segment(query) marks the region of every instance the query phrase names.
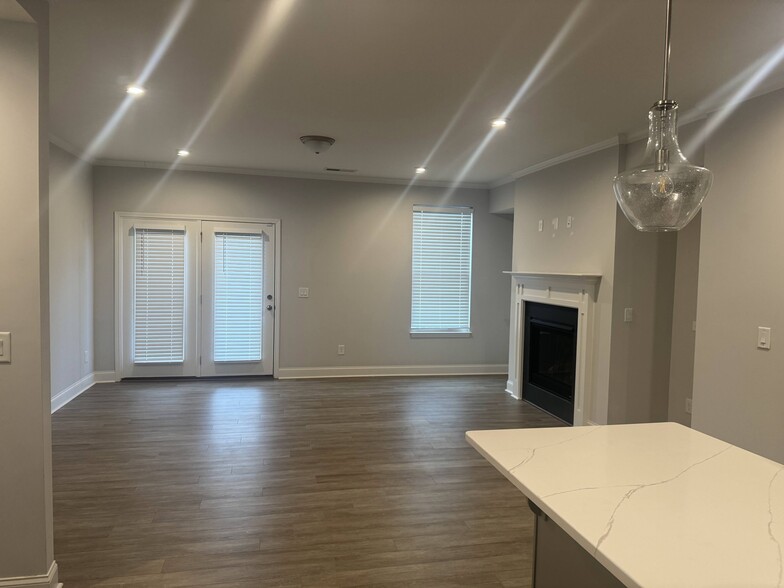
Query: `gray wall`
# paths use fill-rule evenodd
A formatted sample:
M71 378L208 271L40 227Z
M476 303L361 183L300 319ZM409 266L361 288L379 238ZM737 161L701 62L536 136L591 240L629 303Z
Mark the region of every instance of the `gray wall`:
M35 24L0 22L0 129L0 245L5 253L0 260L0 331L12 332L12 364L0 364L0 538L0 579L46 574L53 559L52 536L51 466L48 316L47 195L46 142L41 143L41 136L46 137L48 29L46 2L25 2L36 14L40 27L40 37Z
M593 385L593 407L587 417L598 423L606 423L609 386L609 372L615 244L616 206L610 183L618 168L618 148L609 148L520 178L516 183L514 250L513 270L570 273L602 273L595 312L595 327ZM559 229L554 232L551 222L554 217L559 217ZM571 229L566 228L566 216L573 216L573 225ZM538 232L538 222L542 218L545 230Z
M497 187L490 190L489 211L496 214L514 214L515 199L516 193L516 181L511 182Z
M642 233L635 230L619 210L616 237L615 280L613 302L613 324L609 421L618 423L675 420L688 424L689 415L685 413L685 398L691 396L694 348L692 324L696 314L699 217L680 233ZM698 129L696 124L689 124L679 128L680 143L690 161L701 165L704 161L704 149L700 146L693 146L691 141ZM635 168L642 160L646 144L644 139L621 148L619 169ZM624 322L624 308L633 308L633 322Z
M714 186L703 208L701 229L693 407L692 424L695 428L778 461L784 461L784 273L784 238L780 225L784 212L782 189L781 155L784 136L784 91L777 91L742 104L710 138L706 151L706 163L715 175ZM756 349L758 326L772 327L772 347L769 351Z
M667 420L676 250L677 234L645 233L637 231L617 207L612 329L608 423L654 422ZM624 322L625 308L632 308L632 322Z
M273 218L282 219L281 318L280 368L418 365L505 365L507 358L509 306L508 278L500 273L511 266L512 221L488 213L488 193L483 190L457 190L447 203L475 206L472 338L411 339L409 335L411 271L411 205L442 203L447 189L416 187L406 193L403 186L331 181L304 180L246 175L177 171L164 180L164 170L98 166L94 168L95 324L96 371L114 369L113 218L114 211ZM299 286L310 287L310 299L297 298ZM335 354L338 343L347 346L345 356Z
M692 398L694 373L695 333L693 326L697 316L697 300L699 265L701 217L701 212L690 224L677 234L677 246L672 327L672 339L670 365L668 420L690 426L692 415L686 412L686 400Z
M637 231L627 220L620 209L616 207L615 257L613 295L609 406L608 423L621 423L666 421L668 416L668 403L677 236L673 233L645 233ZM622 147L619 152L619 170L637 167L643 159L647 138ZM632 322L625 322L625 308L632 308Z
M93 372L93 207L91 166L56 146L50 144L50 247L50 287L53 294L50 301L51 343L51 384L53 397Z

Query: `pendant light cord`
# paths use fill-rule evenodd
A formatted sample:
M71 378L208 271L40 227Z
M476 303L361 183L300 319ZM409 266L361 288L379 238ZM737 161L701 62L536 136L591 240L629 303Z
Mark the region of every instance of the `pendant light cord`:
M669 76L669 68L671 45L670 37L671 33L672 0L666 0L666 13L665 36L664 58L662 92L662 103L667 102L668 98Z

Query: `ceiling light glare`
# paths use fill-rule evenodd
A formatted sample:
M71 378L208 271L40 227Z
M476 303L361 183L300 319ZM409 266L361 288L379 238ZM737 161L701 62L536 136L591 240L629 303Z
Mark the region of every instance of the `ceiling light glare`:
M426 172L426 169L427 168L419 166L421 167L417 167L415 171L416 174L422 174Z
M191 154L190 153L188 150L184 149L179 149L177 152L177 156L180 157L187 157Z
M126 93L131 96L141 96L146 93L146 89L140 86L136 85L130 85L126 87Z
M506 127L509 121L508 119L504 118L496 118L491 121L491 124L492 128L498 129L502 129Z

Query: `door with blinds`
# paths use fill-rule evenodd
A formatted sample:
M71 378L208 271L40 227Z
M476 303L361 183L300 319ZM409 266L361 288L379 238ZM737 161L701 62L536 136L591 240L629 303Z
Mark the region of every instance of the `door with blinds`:
M123 245L121 252L123 287L119 290L120 299L122 336L118 338L118 352L122 359L122 377L162 377L199 375L198 333L199 245L200 221L160 221L136 219L126 219L120 226Z
M201 376L239 375L269 375L273 373L273 343L275 306L274 269L275 226L271 224L232 222L202 222L201 322Z

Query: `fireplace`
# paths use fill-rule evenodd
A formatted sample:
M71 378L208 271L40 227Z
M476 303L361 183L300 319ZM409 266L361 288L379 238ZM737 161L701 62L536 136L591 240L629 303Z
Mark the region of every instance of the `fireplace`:
M507 392L519 400L526 399L576 426L594 424L590 417L593 399L595 372L595 344L594 312L601 278L601 274L564 274L510 271L512 279L512 298L509 355L509 377L506 388ZM534 327L534 339L553 338L552 345L544 349L545 353L534 356L533 365L525 365L528 349L531 345L527 313L538 308L550 308L556 315L540 316ZM573 376L565 375L566 363L571 363ZM566 342L570 335L573 341L570 347ZM554 358L566 354L566 360ZM535 377L529 378L528 373L535 373ZM572 313L564 317L560 312ZM567 354L563 351L567 347L571 351ZM549 329L550 335L542 334ZM542 323L551 323L555 328Z
M523 376L522 397L564 421L573 424L576 373L578 309L547 304L529 302L525 304L523 358Z

